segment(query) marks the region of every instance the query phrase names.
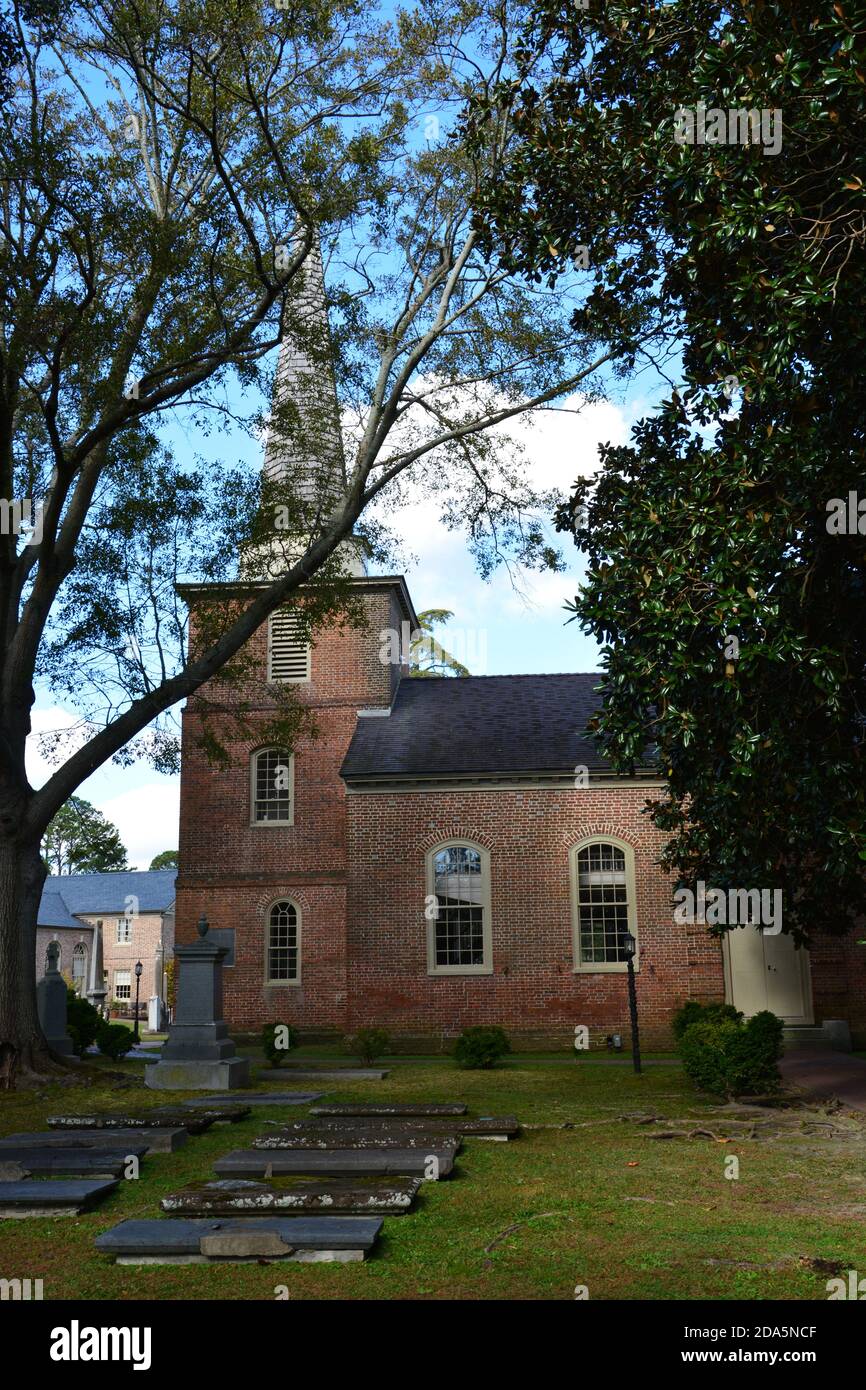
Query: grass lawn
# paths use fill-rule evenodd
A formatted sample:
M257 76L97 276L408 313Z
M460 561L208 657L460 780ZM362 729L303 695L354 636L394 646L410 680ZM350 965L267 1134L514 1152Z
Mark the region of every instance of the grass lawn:
M241 1125L213 1128L177 1153L146 1158L139 1181L124 1183L98 1210L81 1218L0 1221L0 1277L43 1278L45 1299L271 1299L280 1283L304 1299L573 1299L576 1285L586 1285L591 1299L825 1299L828 1275L799 1262L806 1257L866 1270L864 1171L866 1117L804 1109L765 1113L770 1128L724 1143L705 1138L651 1140L652 1131L708 1128L724 1139L735 1129L730 1116L696 1094L677 1067L655 1066L636 1078L630 1069L570 1060L540 1068L513 1057L508 1066L491 1072L462 1072L446 1060L400 1065L385 1081L326 1087L332 1099L465 1100L472 1113L512 1113L532 1128L510 1145L468 1141L459 1157L455 1178L426 1185L415 1213L387 1220L376 1256L363 1265L264 1265L117 1267L92 1249L95 1235L125 1218L159 1216L158 1198L192 1180L206 1178L216 1156L247 1144L273 1120L303 1116L304 1110L261 1109ZM95 1084L7 1094L0 1097L0 1134L42 1128L47 1114L88 1108L122 1109L170 1103L187 1097L116 1084L111 1075L140 1079L144 1063L100 1061L88 1065ZM725 1158L734 1153L740 1160L740 1180L725 1179ZM636 1111L662 1118L647 1126L623 1117ZM735 1127L740 1136L753 1132L748 1124Z

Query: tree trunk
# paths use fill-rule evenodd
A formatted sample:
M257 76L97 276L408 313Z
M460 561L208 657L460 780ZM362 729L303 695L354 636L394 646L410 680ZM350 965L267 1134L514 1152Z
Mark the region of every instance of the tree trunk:
M14 835L0 835L0 1089L13 1089L17 1080L26 1082L64 1069L64 1063L49 1050L39 1022L36 1003L36 927L42 890L46 874L41 858L39 838L31 842Z

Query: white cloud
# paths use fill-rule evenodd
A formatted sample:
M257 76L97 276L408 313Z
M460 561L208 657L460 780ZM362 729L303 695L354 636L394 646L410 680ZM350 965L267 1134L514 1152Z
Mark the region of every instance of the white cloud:
M179 779L166 777L123 792L100 803L98 808L118 829L127 851L129 864L141 870L147 870L153 858L163 850L176 848L178 843L179 807Z
M93 804L117 827L126 848L129 863L139 869L147 869L155 855L166 849L178 847L179 781L177 777L159 776L143 764L128 768L107 764L83 783L76 793ZM33 710L31 720L33 732L27 742L26 767L31 785L39 789L60 765L58 761L53 762L39 749L40 736L61 732L67 735L79 722L74 714L58 706ZM79 740L73 734L62 746L63 757L68 756Z

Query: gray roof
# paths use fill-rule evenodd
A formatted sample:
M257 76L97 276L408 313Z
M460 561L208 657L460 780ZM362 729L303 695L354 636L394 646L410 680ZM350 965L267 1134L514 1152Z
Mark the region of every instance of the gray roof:
M587 721L601 706L600 673L472 677L408 678L401 681L389 716L361 716L340 772L347 782L374 778L547 772L572 773L578 764L600 772L610 769L584 731Z
M176 869L153 871L127 871L49 876L44 885L38 919L40 926L76 927L81 925L75 919L77 914L123 913L130 897L138 898L139 912L164 912L174 903Z

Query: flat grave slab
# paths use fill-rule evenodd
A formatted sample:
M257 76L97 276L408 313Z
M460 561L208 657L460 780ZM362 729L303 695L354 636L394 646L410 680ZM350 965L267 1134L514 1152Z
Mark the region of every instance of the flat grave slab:
M147 1128L187 1128L192 1135L204 1132L216 1121L209 1112L185 1112L177 1109L171 1110L154 1109L146 1112L94 1112L78 1115L57 1115L48 1117L47 1124L53 1130L101 1130Z
M394 1103L372 1103L368 1104L342 1103L325 1104L313 1107L311 1114L317 1116L404 1117L453 1116L466 1114L467 1104L459 1103L412 1103L406 1104Z
M267 1182L239 1179L227 1179L191 1184L161 1200L161 1209L169 1214L192 1217L282 1215L313 1213L399 1215L410 1211L422 1183L420 1177L333 1177L327 1180L303 1177L291 1177Z
M389 1133L444 1135L455 1135L464 1138L495 1139L509 1140L520 1134L520 1123L514 1116L452 1117L418 1117L344 1116L340 1117L324 1117L308 1120L287 1121L276 1133L281 1135L292 1133L322 1133L337 1132L362 1134Z
M419 1175L430 1181L447 1177L453 1169L457 1144L447 1145L440 1140L435 1148L372 1149L308 1150L237 1150L218 1159L213 1165L215 1173L222 1177L251 1177L268 1179L279 1176L297 1174L310 1175Z
M290 1260L305 1262L363 1260L374 1246L381 1230L382 1220L376 1217L312 1216L272 1217L221 1219L175 1218L168 1220L131 1219L98 1236L95 1242L97 1250L113 1256L121 1264L240 1262L266 1262Z
M30 1148L21 1146L16 1148L4 1148L0 1153L0 1180L15 1180L29 1175L50 1176L76 1176L114 1179L123 1177L127 1156L141 1157L145 1150L140 1147L136 1155L132 1149L129 1153L113 1149L104 1151L91 1148Z
M434 1134L422 1132L399 1130L378 1131L366 1130L350 1130L342 1129L322 1132L310 1131L284 1131L261 1136L252 1142L253 1149L272 1150L315 1150L356 1149L362 1151L374 1149L405 1148L423 1148L427 1153L444 1144L453 1143L455 1152L461 1147L461 1140L454 1132Z
M14 1144L25 1144L47 1149L78 1148L97 1147L101 1149L121 1149L126 1153L172 1153L186 1144L191 1136L186 1128L142 1128L110 1129L54 1130L18 1134L0 1141L0 1157L6 1148Z
M78 1214L94 1206L118 1186L118 1181L113 1179L91 1180L81 1179L50 1181L0 1181L0 1219L18 1219L34 1217L55 1217Z
M245 1106L263 1105L268 1106L302 1106L321 1098L324 1092L320 1091L305 1092L301 1091L276 1093L260 1092L234 1092L232 1096ZM222 1097L218 1095L211 1095L192 1099L184 1103L184 1110L187 1106L206 1109L218 1105Z
M258 1081L269 1084L284 1082L288 1079L302 1081L331 1081L349 1082L353 1081L382 1080L390 1074L387 1070L363 1068L314 1067L306 1068L285 1065L272 1073L260 1071L257 1077Z

